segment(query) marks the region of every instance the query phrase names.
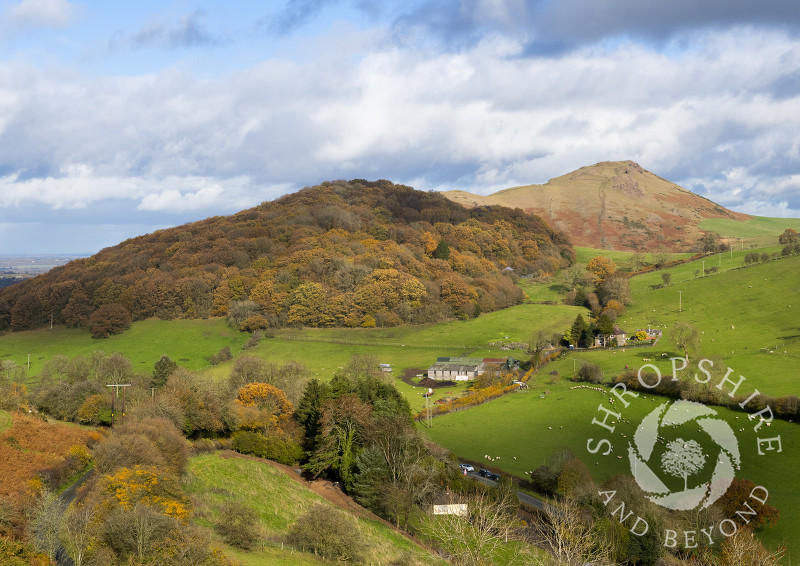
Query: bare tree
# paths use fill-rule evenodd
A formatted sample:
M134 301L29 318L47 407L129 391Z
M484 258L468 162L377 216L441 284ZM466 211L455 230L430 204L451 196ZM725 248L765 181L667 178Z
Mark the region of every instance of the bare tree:
M94 508L90 505L72 506L65 517L65 519L61 528L60 537L66 551L71 558L76 566L82 566L86 557L86 553L90 545L92 533L91 529L94 518Z
M495 563L495 559L504 547L511 541L518 541L519 547L512 562L505 561L506 564L530 564L532 557L522 539L521 525L517 517L518 501L512 491L507 489L495 494L479 493L462 500L455 497L448 499L450 505L466 503L468 508L465 516L454 514L429 516L422 527L425 535L443 548L452 558L457 565L476 566Z
M66 505L56 493L45 490L33 506L29 523L30 539L37 549L45 553L53 560L60 545L60 532L63 521Z
M575 498L566 497L556 506L546 506L542 515L531 523L532 543L550 552L552 558L544 564L563 566L583 566L588 563L597 566L604 566L613 564L610 546L605 542L595 526L595 522L589 511L583 508Z
M767 551L749 529L744 528L737 531L735 535L726 539L721 546L722 566L777 566L782 563L785 552L785 547L773 552Z

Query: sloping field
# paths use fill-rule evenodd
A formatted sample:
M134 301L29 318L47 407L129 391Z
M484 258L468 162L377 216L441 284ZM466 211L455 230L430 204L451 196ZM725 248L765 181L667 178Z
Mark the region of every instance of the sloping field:
M743 245L755 244L759 246L774 245L779 235L789 227L800 231L800 219L761 217L752 217L741 221L724 218L709 218L700 222L699 227L703 230L715 232L724 238L730 239L732 245L738 249ZM736 246L738 240L739 246Z
M322 503L334 508L332 504L306 487L301 480L292 478L266 461L244 457L235 454L213 453L195 457L191 459L184 485L194 504L194 516L197 523L213 529L221 508L227 502L240 502L256 511L260 526L268 543L252 552L237 551L229 547L225 550L244 565L283 564L328 564L317 557L291 549L280 542L288 532L294 522L316 503ZM387 563L406 557L412 557L411 564L444 564L402 535L379 520L370 518L368 513L359 507L355 515L367 544L367 563Z

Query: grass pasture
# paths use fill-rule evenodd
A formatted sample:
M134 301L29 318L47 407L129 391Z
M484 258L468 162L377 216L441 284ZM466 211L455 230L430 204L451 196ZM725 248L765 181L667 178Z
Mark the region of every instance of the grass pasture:
M586 247L575 246L576 258L576 262L581 263L588 263L592 258L600 256L609 258L620 268L627 267L634 252L590 248ZM641 254L645 263L653 264L657 262L657 258L662 254L646 252ZM666 253L665 255L671 260L688 258L695 254L691 253Z
M232 330L225 323L223 318L200 320L169 320L150 319L135 322L127 332L104 339L92 339L87 329L76 329L60 326L0 335L0 361L11 360L20 366L27 367L28 357L30 353L30 370L27 375L36 376L47 360L59 353L71 358L79 355L87 356L98 349L107 353L120 352L130 359L135 371L149 374L160 357L166 354L180 365L193 370L198 370L208 366L208 359L226 345L235 353L248 340L248 334Z
M722 237L741 241L745 246L754 245L759 247L775 245L780 234L789 228L800 231L800 219L761 217L755 216L743 221L720 218L712 218L703 220L698 226L703 230L715 232Z
M280 543L296 520L315 503L320 502L333 507L329 502L266 462L251 458L223 457L219 452L192 457L183 485L194 503L195 522L212 530L221 508L228 500L243 503L256 511L264 536L268 542L264 547L249 553L226 547L226 552L245 566L266 564L287 565L326 564L317 557L286 547L282 548ZM444 564L391 528L376 520L359 517L358 522L367 544L367 563L388 563L408 554L425 564Z
M540 385L467 410L438 417L432 421L432 429L423 429L430 438L462 457L489 465L521 478L528 472L545 463L556 450L566 447L583 460L598 482L620 474L631 474L627 456L628 444L641 418L667 400L644 394L624 409L618 401L615 406L609 404L610 393L584 388L571 389L579 384L564 382L556 385ZM742 457L742 467L736 476L749 479L769 489L770 503L780 511L781 518L776 528L763 530L759 536L770 545L787 543L795 556L800 555L800 546L794 534L800 521L800 494L796 490L793 481L798 445L797 425L784 422L774 422L770 429L763 428L756 434L746 414L715 407L721 418L730 424L738 439ZM597 408L602 405L612 410L621 410L624 420L616 424L613 434L591 422L596 415L601 420L604 414ZM782 437L782 453L770 452L763 456L757 454L756 437ZM587 440L609 438L615 450L608 456L590 454L587 449ZM685 428L675 431L661 429L660 434L668 441L679 435L688 439ZM697 433L694 438L708 450L709 439ZM489 463L485 455L500 459ZM545 389L551 392L541 398Z
M778 396L800 393L800 376L797 372L800 362L800 299L795 305L791 291L800 283L800 257L795 256L739 269L723 271L704 277L694 277L694 266L697 262L672 268L673 282L669 287L658 288L662 281L659 273L648 273L630 279L634 302L618 320L619 327L631 334L638 328L661 327L665 334L655 348L632 348L574 353L552 366L567 376L572 376L574 359L577 367L585 360L600 366L608 374L615 375L627 365L639 368L649 358L664 371L669 370L669 361L661 359L661 354L679 355L672 343L671 329L677 321L689 322L700 331L700 353L691 353L692 357L718 357L748 380L741 387L748 392L757 387L762 393Z

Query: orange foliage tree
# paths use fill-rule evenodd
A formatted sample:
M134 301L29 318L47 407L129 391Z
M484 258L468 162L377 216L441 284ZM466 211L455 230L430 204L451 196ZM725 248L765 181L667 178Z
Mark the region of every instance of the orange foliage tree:
M252 382L240 388L237 397L237 404L241 420L242 429L268 431L272 429L282 433L293 414L293 405L282 390L269 384L260 382Z

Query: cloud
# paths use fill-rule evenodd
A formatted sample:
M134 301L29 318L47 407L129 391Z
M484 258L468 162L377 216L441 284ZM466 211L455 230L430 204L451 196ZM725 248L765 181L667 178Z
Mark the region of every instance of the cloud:
M281 34L287 34L307 23L320 13L327 6L341 3L336 0L289 0L278 14L271 19L269 26L272 31Z
M115 37L112 41L112 47L118 47L122 45L127 45L133 48L162 47L173 48L188 48L215 45L221 42L220 38L211 33L202 22L203 13L198 11L185 16L176 23L160 22L154 22L130 36L124 37Z
M72 23L77 11L76 5L66 0L23 0L10 8L5 15L4 19L7 24L14 27L25 29L41 27L58 28L65 27Z
M800 40L785 32L736 29L693 36L667 54L631 41L612 46L594 45L547 57L523 58L526 43L496 34L458 51L441 51L429 45L401 49L374 33L335 33L315 39L325 49L303 63L278 58L212 80L173 70L139 76L85 76L73 70L57 72L0 63L0 207L10 210L37 205L60 210L81 210L106 205L108 222L128 222L132 214L179 213L187 219L234 212L303 186L338 178L386 178L425 190L457 188L486 193L511 186L542 182L593 162L630 158L659 175L691 188L735 209L785 215L794 211L800 171L800 95L780 85L800 71Z

